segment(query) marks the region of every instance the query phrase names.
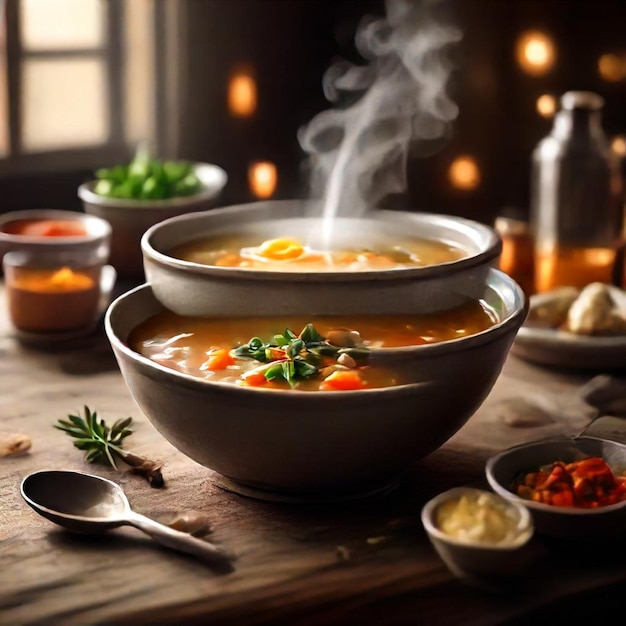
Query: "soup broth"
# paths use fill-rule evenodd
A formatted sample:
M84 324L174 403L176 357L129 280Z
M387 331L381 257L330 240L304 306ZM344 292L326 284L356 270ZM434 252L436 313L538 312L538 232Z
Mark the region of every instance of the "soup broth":
M165 311L145 321L131 333L128 343L137 352L165 366L190 375L217 382L281 389L316 390L334 391L394 386L406 382L403 372L390 370L378 363L372 349L423 345L459 338L485 330L498 321L495 312L482 302L470 301L457 308L429 315L342 316L269 318L187 318ZM285 329L292 329L292 337Z
M423 239L405 239L386 245L361 243L357 246L326 250L308 245L295 237L285 237L260 241L258 236L226 236L199 238L170 250L171 257L206 265L292 272L315 271L368 271L427 266L449 262L465 257L467 253L460 248L442 241Z

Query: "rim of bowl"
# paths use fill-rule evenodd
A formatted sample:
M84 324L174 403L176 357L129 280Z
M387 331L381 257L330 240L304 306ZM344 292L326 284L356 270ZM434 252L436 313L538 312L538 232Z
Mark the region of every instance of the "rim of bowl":
M79 212L56 209L26 209L28 210L13 211L0 215L0 241L16 243L31 244L67 245L73 243L83 243L91 241L96 241L105 237L110 237L112 229L108 221L100 217ZM8 233L2 230L5 225L15 221L44 219L80 221L87 224L88 232L84 235L60 236L51 237L45 236L23 235ZM90 229L91 224L94 228Z
M499 495L512 503L519 504L534 511L555 515L574 516L597 516L626 508L626 499L617 503L596 508L565 507L556 505L551 505L524 499L511 491L496 479L493 468L504 458L510 454L523 449L529 449L550 443L561 443L571 445L577 441L584 440L589 440L612 444L623 445L618 442L598 437L582 436L583 437L567 438L557 437L543 439L516 445L494 455L487 460L485 470L487 480L492 489Z
M484 489L460 486L452 488L438 494L425 503L421 512L421 519L424 527L428 533L437 539L448 544L464 548L483 550L495 552L506 552L516 550L528 543L534 534L534 525L532 517L528 509L515 501L511 501L499 494ZM501 501L503 505L509 507L517 512L519 517L517 527L518 535L514 541L508 544L494 544L478 542L467 542L443 532L436 524L434 520L434 515L438 507L445 502L461 496L466 493L479 494L485 493Z
M522 323L526 315L528 303L522 290L513 279L502 271L491 268L489 273L495 280L499 280L513 290L514 298L513 310L501 321L478 333L427 345L409 346L394 348L372 348L381 359L397 355L402 356L415 352L422 354L426 357L453 350L457 344L464 343L469 350L477 343L483 344L496 340L500 334L519 327ZM223 389L225 393L243 390L248 394L254 393L269 394L280 397L306 393L308 398L337 397L337 391L324 391L306 392L288 389L282 390L240 386L203 379L162 365L132 350L113 330L111 318L114 310L122 300L133 297L134 293L151 289L150 283L144 283L118 296L107 308L104 318L105 332L112 345L130 358L144 365L193 384L207 385ZM401 389L412 390L420 386L441 384L440 378L426 381L385 387L343 391L341 397L365 397L378 394L401 393Z
M307 207L307 201L297 200L278 200L272 201L253 202L174 216L153 225L144 232L140 244L143 255L150 260L168 268L198 275L213 275L229 279L254 280L301 280L304 275L307 282L336 282L372 280L400 280L415 276L433 277L446 272L451 265L461 269L469 269L495 261L502 251L502 238L492 227L470 219L445 214L377 209L358 218L338 218L360 221L382 221L388 218L391 223L397 223L402 219L414 221L426 220L461 231L468 230L478 233L486 239L484 248L461 258L441 263L417 267L411 266L387 269L359 271L332 271L286 272L278 270L266 270L210 265L178 259L152 246L152 239L156 233L174 223L215 218L221 215L235 215L250 212L266 207L296 206ZM295 215L293 219L310 219L305 215ZM262 223L264 218L258 218L250 221ZM232 229L237 228L234 223Z
M163 199L134 199L110 198L96 194L93 189L98 181L94 179L82 184L78 187L78 197L85 202L103 206L131 208L166 208L179 207L214 198L224 188L228 181L228 175L224 169L215 164L200 162L192 162L195 172L204 187L193 195Z

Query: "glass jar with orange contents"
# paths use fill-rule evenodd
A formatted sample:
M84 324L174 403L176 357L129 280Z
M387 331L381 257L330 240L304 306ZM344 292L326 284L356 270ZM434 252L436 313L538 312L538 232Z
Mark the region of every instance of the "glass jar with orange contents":
M529 297L534 291L534 255L533 244L528 223L524 220L518 218L506 216L498 216L494 224L495 230L500 234L502 241L502 250L499 261L499 268L514 279Z
M11 321L15 328L24 332L41 334L75 331L91 328L98 314L101 292L101 283L102 263L78 264L71 259L58 258L58 255L48 255L13 251L4 255L3 262L7 303Z
M618 252L623 244L624 217L622 203L622 184L618 161L611 149L601 125L601 111L605 101L593 92L567 92L561 99L561 110L557 113L551 133L539 143L533 154L531 212L535 262L535 291L542 292L564 286L583 287L592 282L612 283Z

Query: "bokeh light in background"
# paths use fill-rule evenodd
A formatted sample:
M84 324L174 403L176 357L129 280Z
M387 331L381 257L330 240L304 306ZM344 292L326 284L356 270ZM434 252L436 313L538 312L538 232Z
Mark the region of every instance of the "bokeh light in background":
M543 117L548 119L553 117L556 111L557 106L557 102L555 96L548 94L542 94L536 101L536 109L538 114Z
M240 67L231 74L228 85L228 109L231 115L238 117L249 117L255 113L257 106L257 84L251 68L245 67Z
M274 193L276 189L278 180L278 174L276 165L270 161L255 161L250 164L248 170L248 179L250 191L256 198L263 199L271 197Z
M528 31L521 34L517 41L516 50L516 58L522 70L531 75L542 75L551 70L554 65L556 57L556 52L554 44L551 38L545 33L538 31Z
M448 171L448 178L452 186L457 189L468 191L477 188L480 183L481 175L478 165L475 159L471 156L463 155L454 159L450 165Z
M626 58L615 54L603 54L598 61L598 72L602 79L608 82L618 82L626 78Z
M622 158L626 157L626 135L618 135L613 138L611 142L611 148L614 153L618 156Z

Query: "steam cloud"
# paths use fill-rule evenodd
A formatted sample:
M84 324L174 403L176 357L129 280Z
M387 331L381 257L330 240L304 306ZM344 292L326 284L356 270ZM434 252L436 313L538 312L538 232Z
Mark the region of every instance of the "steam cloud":
M453 27L441 24L434 15L441 0L386 0L386 19L364 20L357 31L356 46L367 65L354 65L344 61L331 66L326 72L323 82L325 95L336 106L317 115L298 135L301 146L310 155L312 195L323 202L324 233L328 238L335 215L356 216L375 206L388 194L402 192L406 187L406 167L409 150L419 139L432 146L449 133L450 123L458 115L458 107L447 95L446 88L451 68L444 49L461 38L461 32Z

